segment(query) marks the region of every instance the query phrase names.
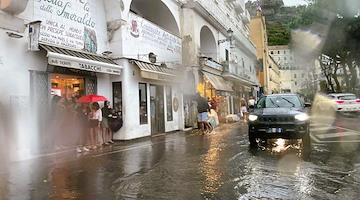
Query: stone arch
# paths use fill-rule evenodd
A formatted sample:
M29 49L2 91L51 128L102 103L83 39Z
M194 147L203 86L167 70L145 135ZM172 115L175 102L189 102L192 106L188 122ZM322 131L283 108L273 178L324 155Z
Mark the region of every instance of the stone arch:
M209 27L205 26L204 25L201 29L200 34L200 53L205 56L208 57L212 58L215 60L217 60L217 47L215 37Z
M147 1L141 0L132 0L130 7L130 11L140 16L161 27L167 31L177 36L180 36L180 32L178 24L172 12L166 4L160 0L145 0Z

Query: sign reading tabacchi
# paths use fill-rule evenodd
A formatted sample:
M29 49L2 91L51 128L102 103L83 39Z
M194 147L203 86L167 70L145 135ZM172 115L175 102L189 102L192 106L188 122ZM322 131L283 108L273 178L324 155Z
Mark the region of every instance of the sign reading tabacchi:
M34 19L42 21L40 28L40 32L39 41L51 43L58 45L70 47L96 53L97 47L96 31L98 27L94 18L96 15L96 0L34 0Z

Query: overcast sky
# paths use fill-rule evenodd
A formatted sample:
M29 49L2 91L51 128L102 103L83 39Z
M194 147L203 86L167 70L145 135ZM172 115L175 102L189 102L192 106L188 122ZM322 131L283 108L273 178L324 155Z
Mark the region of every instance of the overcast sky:
M302 0L283 0L285 6L293 6L302 5L306 5L307 3L306 1Z

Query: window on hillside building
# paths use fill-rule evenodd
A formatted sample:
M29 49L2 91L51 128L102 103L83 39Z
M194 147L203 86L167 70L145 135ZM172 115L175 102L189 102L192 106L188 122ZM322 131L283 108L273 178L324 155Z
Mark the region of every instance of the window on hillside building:
M225 51L226 61L229 61L229 52L226 48Z

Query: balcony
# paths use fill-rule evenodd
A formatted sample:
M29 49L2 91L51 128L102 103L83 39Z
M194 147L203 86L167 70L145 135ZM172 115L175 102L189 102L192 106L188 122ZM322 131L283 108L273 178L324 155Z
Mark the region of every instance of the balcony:
M237 0L234 5L235 5L235 12L239 15L245 11L245 1L243 0Z
M242 49L250 52L255 55L257 54L256 48L249 38L248 35L238 28L236 28L236 24L233 24L235 20L231 20L231 16L228 16L230 11L224 4L219 1L218 0L216 4L214 1L204 0L187 0L183 7L185 8L189 8L193 9L201 15L205 19L209 21L213 26L219 30L223 30L225 35L226 30L230 28L234 31L234 39L236 39L236 44L240 44ZM243 15L247 16L245 22L250 23L250 15L248 11L241 13L241 18L244 18ZM237 0L237 2L241 2L245 0Z
M242 19L243 23L248 24L250 23L250 15L248 11L249 10L245 10L245 12L241 14Z
M207 57L199 57L199 61L201 66L206 66L213 69L220 71L223 71L224 67L219 63Z
M236 82L240 82L247 85L257 85L258 81L256 81L256 76L254 72L250 72L250 70L244 68L238 64L230 62L231 63L230 65L228 61L222 63L224 68L222 75L225 79ZM238 67L239 71L235 72L236 70L234 69Z

